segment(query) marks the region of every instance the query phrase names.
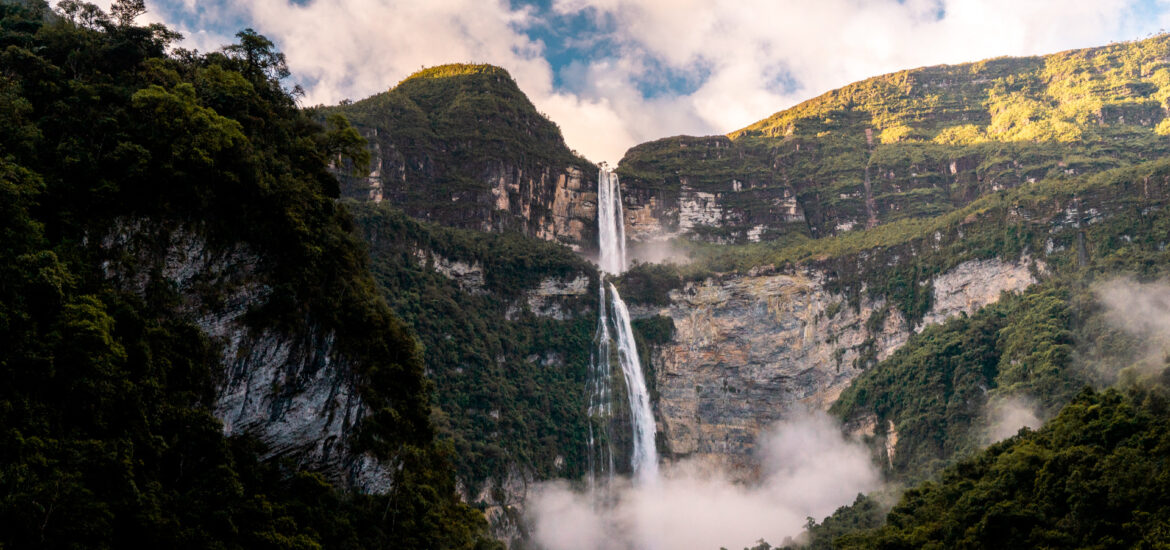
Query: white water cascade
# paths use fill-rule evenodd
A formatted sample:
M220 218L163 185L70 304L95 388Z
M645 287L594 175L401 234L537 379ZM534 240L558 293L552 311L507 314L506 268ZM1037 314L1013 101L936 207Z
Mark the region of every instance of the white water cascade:
M599 268L603 273L620 274L624 271L626 266L624 228L620 187L617 175L608 169L603 163L599 173L598 186L598 204Z
M589 446L589 463L590 483L595 487L599 476L609 480L614 474L613 439L610 424L613 417L611 380L614 376L611 358L616 344L616 357L625 385L631 429L631 470L638 483L652 484L658 475L658 458L655 443L655 424L646 383L636 346L627 307L614 286L605 282L605 274L620 274L625 268L625 244L620 189L617 175L602 165L598 179L599 266L602 273L599 296L599 317L596 346L589 377L589 416L600 421L595 431L594 422L590 421ZM607 287L610 300L607 308L606 300Z

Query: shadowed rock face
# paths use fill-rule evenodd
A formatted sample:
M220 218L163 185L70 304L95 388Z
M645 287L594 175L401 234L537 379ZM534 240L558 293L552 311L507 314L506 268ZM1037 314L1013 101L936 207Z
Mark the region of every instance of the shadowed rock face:
M485 65L447 65L424 70L408 77L390 90L355 103L322 109L325 114L338 113L347 117L370 144L371 164L369 173L355 175L348 165L337 170L343 196L362 200L389 201L412 217L454 227L487 231L515 231L548 240L559 241L579 250L596 250L596 166L567 148L558 127L536 109L504 69Z
M416 151L406 156L377 129L358 124L359 129L370 143L374 169L367 177L356 177L340 173L343 196L376 202L389 201L413 217L450 226L491 232L513 230L547 240L562 242L578 250L595 250L596 192L592 184L594 177L592 166L555 162L533 161L521 158L502 158L478 161L472 165L452 165L451 161L433 158L431 153ZM440 172L468 171L472 173L457 186L439 182L451 176ZM425 167L439 165L431 171Z
M103 263L107 276L124 288L144 294L147 285L164 283L176 289L182 300L175 314L194 323L220 348L222 372L213 412L223 423L224 435L247 434L261 441L266 449L262 458L289 457L306 469L322 472L332 481L362 492L381 493L391 489L392 465L381 463L370 455L355 453L350 447L351 437L368 411L357 391L354 378L355 366L335 349L335 335L308 318L290 331L250 327L244 318L251 307L263 303L272 291L264 282L261 258L242 245L215 250L201 237L182 228L170 230L144 222L122 222L101 244L113 260Z
M826 290L824 273L813 270L795 272L758 271L747 275L724 275L670 292L670 305L657 309L640 309L641 315L656 314L670 317L676 329L671 343L657 348L653 356L658 394L658 419L667 449L674 457L696 457L716 463L729 463L743 478L752 476L751 459L758 433L799 406L827 409L866 364L858 360L870 347L880 361L906 342L913 330L898 311L880 300L863 299L857 308L848 304L845 296ZM1003 291L1018 292L1037 282L1031 272L1032 261L1026 257L1016 264L993 259L966 262L934 278L934 303L923 324L941 322L952 315L971 312L997 300Z

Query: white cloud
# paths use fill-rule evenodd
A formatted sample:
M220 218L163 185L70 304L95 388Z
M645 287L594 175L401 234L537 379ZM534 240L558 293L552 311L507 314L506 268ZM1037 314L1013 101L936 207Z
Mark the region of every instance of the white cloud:
M1136 349L1130 349L1132 365L1117 365L1110 361L1101 361L1099 373L1111 382L1120 372L1113 372L1113 368L1126 367L1135 375L1148 375L1159 374L1170 365L1170 280L1142 283L1130 277L1120 277L1096 284L1093 291L1104 309L1104 318L1110 325L1123 331L1135 339Z
M551 550L590 550L606 548L659 548L682 549L744 548L763 538L774 545L801 533L806 517L822 518L840 506L852 502L859 492L869 492L880 487L880 478L864 445L843 439L839 425L824 413L812 413L781 422L760 442L762 481L751 485L729 482L721 473L689 462L667 469L663 478L646 486L620 485L612 488L610 505L601 505L590 495L574 491L562 482L551 482L535 488L526 506L532 522L534 542Z
M295 77L306 87L308 104L363 98L386 89L420 67L460 61L487 62L506 67L537 106L562 127L568 144L593 160L616 162L627 148L639 142L680 133L707 134L733 131L793 104L850 82L890 71L938 63L956 63L1003 55L1038 54L1144 36L1166 24L1166 15L1138 16L1141 5L1164 14L1165 0L601 0L555 0L554 11L561 14L587 13L607 21L608 36L574 36L580 43L604 37L618 46L613 55L581 60L560 72L566 86L557 88L542 44L523 32L538 22L536 10L511 7L506 0L311 0L298 6L284 0L150 0L151 17L164 17L188 36L187 45L207 50L229 39L236 26L249 25L274 40L287 56ZM638 87L659 66L702 82L682 95L660 94L647 99Z
M994 399L988 403L985 413L985 427L983 440L985 444L995 443L1016 435L1023 428L1038 429L1043 423L1039 417L1037 404L1031 397L1022 395Z
M690 109L685 117L699 122L688 131L721 133L740 128L797 102L860 79L902 69L941 63L957 63L1004 55L1029 55L1103 44L1118 38L1137 38L1158 28L1159 18L1138 18L1136 0L896 0L817 0L778 2L770 0L558 0L555 7L564 14L588 10L609 15L618 24L613 37L624 45L624 55L652 57L679 71L702 65L710 71L709 79L675 106ZM797 85L789 91L770 81L777 76L789 76ZM636 80L638 73L615 75L618 80Z

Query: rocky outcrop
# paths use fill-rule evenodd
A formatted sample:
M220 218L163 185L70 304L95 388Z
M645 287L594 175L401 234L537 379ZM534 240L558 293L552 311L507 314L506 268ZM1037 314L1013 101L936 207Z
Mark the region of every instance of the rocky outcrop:
M526 536L523 529L525 504L530 486L537 482L536 477L530 472L523 471L513 463L508 469L506 476L501 481L492 480L485 484L478 493L472 496L461 483L457 488L464 501L477 503L483 507L483 511L494 537L511 547L524 548L523 542Z
M513 230L544 239L562 242L578 250L595 246L596 206L595 174L586 175L580 166L569 164L549 164L505 159L460 168L474 172L474 185L449 186L438 183L444 177L440 174L428 173L418 168L442 163L430 158L413 160L396 153L394 145L381 139L378 129L358 126L370 142L373 170L367 177L357 177L339 172L343 196L376 202L389 201L413 217L457 227L491 232Z
M466 262L449 259L435 253L420 249L416 251L415 256L418 260L420 267L432 269L455 282L461 290L473 294L481 294L485 292L484 288L485 282L483 266L478 262Z
M932 307L917 328L918 332L930 324L941 323L951 316L964 313L971 314L984 305L995 302L1002 291L1018 291L1037 282L1033 272L1042 273L1044 269L1043 263L1033 261L1031 257L1025 256L1018 262L1005 262L998 258L965 262L948 271L933 278L931 282L933 291Z
M652 359L658 396L657 414L662 440L671 455L728 463L743 476L751 476L750 464L757 434L798 407L827 408L872 359L882 360L907 341L913 331L901 314L882 300L863 298L859 305L848 304L846 296L826 290L826 274L811 269L797 272L758 270L742 275L722 275L672 291L668 307L640 309L640 315L668 315L676 326L672 341L655 349ZM924 324L940 322L947 317L995 302L1003 291L1018 292L1036 282L1031 259L1013 263L994 260L969 261L935 277L935 301Z
M572 277L556 278L549 277L541 280L537 287L524 290L522 299L511 305L506 312L505 319L515 320L522 310L526 309L537 317L545 317L560 321L575 318L582 310L578 303L589 294L588 289L590 280L587 274L578 274Z
M721 136L703 138L677 137L639 145L628 151L617 170L622 181L626 236L635 243L660 241L681 237L712 242L756 242L790 232L807 232L803 207L799 204L793 188L775 173L761 164L765 159Z
M699 191L684 185L676 192L661 190L643 191L633 185L627 186L623 199L627 237L636 243L662 241L680 237L715 242L758 242L767 235L791 231L795 224L796 230L803 231L804 212L790 191L782 187L777 189L742 189L742 183L731 179L728 193ZM742 203L751 203L750 210Z
M596 182L597 167L566 147L558 127L536 109L504 69L485 65L448 65L420 71L386 92L353 103L322 109L322 117L334 112L347 117L368 142L371 158L370 171L354 174L353 166L343 162L335 166L342 196L363 200L390 202L413 217L454 227L487 231L518 231L527 235L561 242L580 250L596 248Z
M279 330L249 326L244 317L251 307L263 303L271 292L260 272L261 258L240 244L222 251L211 248L201 236L182 228L169 230L142 222L124 222L102 240L102 247L110 259L102 263L107 276L124 289L143 293L149 284L168 284L176 290L182 301L176 313L194 323L219 346L223 372L212 412L222 421L225 435L248 434L266 445L262 458L289 457L306 469L322 472L333 481L363 492L385 492L391 487L392 467L366 455L354 453L349 446L350 437L367 412L353 380L354 367L335 347L335 335L307 318L299 330Z

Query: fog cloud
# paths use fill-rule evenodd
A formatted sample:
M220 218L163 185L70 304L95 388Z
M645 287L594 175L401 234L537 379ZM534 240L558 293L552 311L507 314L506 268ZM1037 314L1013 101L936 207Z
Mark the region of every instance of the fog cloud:
M582 550L636 548L704 549L748 547L762 538L774 544L801 533L807 517L823 518L842 505L851 503L859 492L870 492L880 487L880 475L871 462L870 453L862 444L844 439L838 423L822 412L799 415L779 424L761 438L759 446L761 481L750 484L734 483L719 469L688 461L664 469L663 477L650 486L633 486L619 481L612 489L612 506L599 506L591 496L571 489L562 482L547 483L537 488L528 500L534 542L551 550Z
M627 243L627 254L631 261L653 264L673 263L681 265L689 263L691 259L688 249L672 240L670 241L651 241L645 242L633 241Z
M984 443L989 444L1004 440L1017 434L1021 428L1038 429L1042 423L1038 413L1038 407L1033 399L1023 396L1014 396L1002 398L995 398L988 403L986 417L986 426L984 436Z
M1160 372L1170 359L1170 281L1164 281L1143 283L1127 277L1121 277L1098 285L1094 290L1099 301L1105 308L1105 319L1113 326L1132 336L1140 347L1135 356L1137 363L1133 366L1144 373Z

